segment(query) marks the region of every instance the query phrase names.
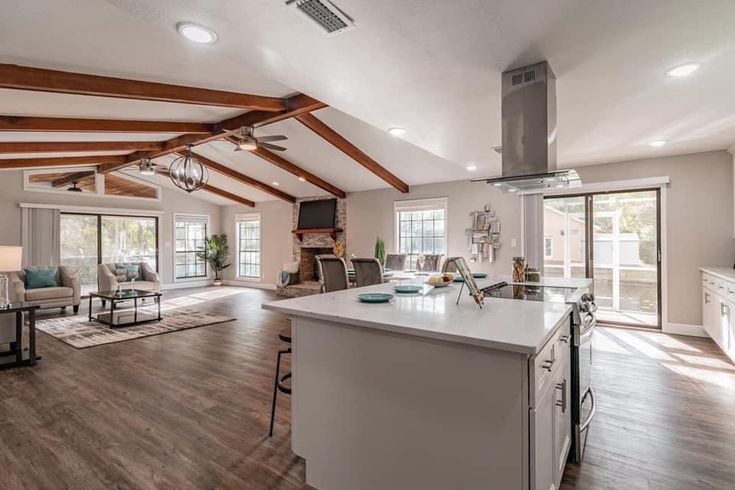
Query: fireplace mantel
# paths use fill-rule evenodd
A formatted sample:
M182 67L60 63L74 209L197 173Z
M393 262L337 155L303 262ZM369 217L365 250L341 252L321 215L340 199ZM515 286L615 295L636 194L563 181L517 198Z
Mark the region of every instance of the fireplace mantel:
M299 241L303 241L303 234L329 234L335 242L337 239L337 234L343 232L343 228L305 228L303 229L295 229L291 232L298 238Z

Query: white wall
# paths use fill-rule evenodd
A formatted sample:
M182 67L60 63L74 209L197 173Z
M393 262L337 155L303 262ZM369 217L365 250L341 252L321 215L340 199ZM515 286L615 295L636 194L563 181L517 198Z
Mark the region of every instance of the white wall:
M668 259L666 264L668 296L668 323L701 325L700 282L698 267L705 265L732 266L735 256L735 240L733 236L733 157L724 150L686 155L582 167L577 169L584 183L606 182L657 176L669 176L671 182L667 192L667 231ZM489 203L501 219L501 247L498 251L495 264L472 264L472 268L498 274L510 274L512 256L520 254L521 218L519 198L512 194L504 194L485 184L460 181L448 183L412 186L409 195L390 189L350 193L347 198L347 255L372 256L376 235L383 238L389 251L395 250L393 205L396 200L444 197L448 198L448 255L467 255L465 230L470 224L469 213ZM272 284L283 263L291 260L291 207L286 203L273 201L259 204L254 211L260 212L263 229L262 262L264 276L262 282ZM234 238L234 215L238 212L254 212L251 208L232 206L223 208L222 217L225 231ZM224 277L233 279L235 271L233 266ZM514 249L511 245L513 239L518 243Z
M72 193L63 194L57 193L23 191L23 172L3 170L0 174L0 231L0 245L21 245L21 216L20 203L31 203L90 207L89 212L95 212L95 208L112 208L154 211L162 211L163 215L159 219L159 268L162 284L167 285L173 283L173 213L205 214L210 216L210 233L218 233L220 229L221 210L219 206L196 198L180 191L163 188L161 201L114 198Z
M447 219L448 245L447 256L468 256L465 229L471 226L472 221L469 212L482 209L488 202L501 220L500 247L497 251L494 264L482 263L469 264L473 270L491 272L497 274L510 274L511 259L520 253L521 226L520 215L520 201L517 195L503 193L491 186L484 183L472 183L465 181L448 183L411 186L409 194L404 194L394 189L388 189L351 193L347 196L347 256L354 255L358 257L373 257L376 236L382 237L386 245L386 251L390 253L397 252L397 244L395 240L394 201L447 197ZM516 248L512 246L512 239L516 239Z
M664 265L667 273L668 303L668 323L702 325L701 298L701 277L697 267L708 265L732 267L735 256L735 240L733 236L733 169L732 156L725 151L716 151L583 167L577 169L583 183L607 182L658 176L670 176L670 184L667 190L667 261Z
M283 201L258 202L254 208L240 205L226 206L222 208L221 217L222 231L228 235L228 241L230 245L230 267L224 271L223 279L230 281L238 281L245 285L255 285L251 280L239 280L236 276L236 259L235 255L237 250L236 215L240 213L256 213L260 215L261 223L261 277L260 284L269 287L275 285L277 274L282 268L282 264L292 260L292 205Z

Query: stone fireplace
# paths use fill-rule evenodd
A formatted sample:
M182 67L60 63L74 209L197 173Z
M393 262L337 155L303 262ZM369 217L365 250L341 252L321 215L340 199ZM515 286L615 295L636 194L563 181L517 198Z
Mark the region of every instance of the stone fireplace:
M318 272L315 255L332 254L335 240L330 233L308 233L298 234L293 233L292 238L293 260L299 263L299 283L279 288L278 293L283 296L290 297L319 293ZM346 214L346 201L342 199L337 199L335 222L335 228L342 230L335 233L337 240L345 241L347 225ZM299 208L299 203L305 201L329 198L325 196L299 199L293 206L293 216L292 220L293 230L297 228Z
M329 247L300 247L299 272L299 278L301 282L318 281L319 279L318 268L315 256L320 255L333 254L333 248Z

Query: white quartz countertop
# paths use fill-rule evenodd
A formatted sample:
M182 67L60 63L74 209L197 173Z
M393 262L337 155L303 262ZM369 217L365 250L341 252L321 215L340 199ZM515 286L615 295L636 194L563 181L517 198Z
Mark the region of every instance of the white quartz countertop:
M559 303L492 298L486 298L482 311L464 289L459 305L455 305L461 284L455 283L443 288L426 288L425 294L396 294L392 289L394 284L387 283L379 285L277 301L264 304L263 308L294 316L301 316L373 329L532 355L538 352L552 336L562 321L571 311L571 305ZM357 294L384 291L395 295L388 304L367 304L357 301ZM543 283L547 285L573 287L587 287L590 280L573 280L545 279ZM488 278L477 280L481 288L500 281L506 278Z
M728 281L735 282L735 269L730 267L710 266L705 267L700 267L700 271L710 274L724 280Z

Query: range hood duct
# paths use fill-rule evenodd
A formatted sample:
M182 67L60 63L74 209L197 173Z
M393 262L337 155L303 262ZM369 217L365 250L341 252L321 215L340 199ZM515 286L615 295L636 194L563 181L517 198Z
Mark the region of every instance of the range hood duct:
M555 188L577 187L582 184L575 170L556 170L556 103L555 76L548 62L544 61L536 64L503 72L501 81L502 93L501 114L502 120L502 177L473 180L489 183L507 192L529 192Z

